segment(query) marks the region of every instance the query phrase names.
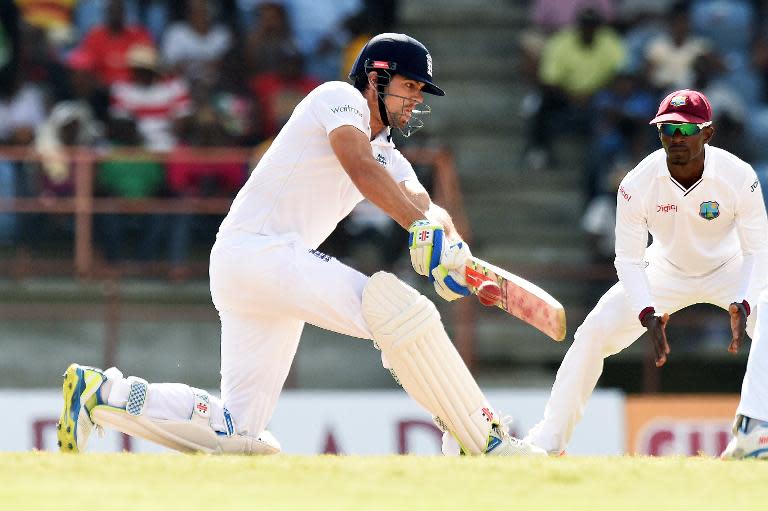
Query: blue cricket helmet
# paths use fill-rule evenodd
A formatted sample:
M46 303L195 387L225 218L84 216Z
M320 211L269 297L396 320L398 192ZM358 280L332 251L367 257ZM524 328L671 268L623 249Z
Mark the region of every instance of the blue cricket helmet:
M372 38L361 50L349 74L349 78L353 80L366 76L368 72L378 69L393 74L400 74L408 78L424 83L423 92L443 97L446 93L432 81L432 58L426 47L421 43L408 35L396 33L382 33Z

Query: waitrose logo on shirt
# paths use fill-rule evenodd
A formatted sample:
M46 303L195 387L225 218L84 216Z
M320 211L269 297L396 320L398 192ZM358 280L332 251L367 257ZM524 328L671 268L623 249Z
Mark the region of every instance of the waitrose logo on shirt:
M334 107L330 107L333 114L347 113L351 112L357 115L361 118L363 118L363 113L356 108L352 106L347 104L342 106Z

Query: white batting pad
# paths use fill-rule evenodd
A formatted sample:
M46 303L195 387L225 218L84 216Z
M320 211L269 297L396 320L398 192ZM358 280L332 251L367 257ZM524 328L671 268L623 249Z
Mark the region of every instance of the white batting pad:
M403 388L423 407L442 421L467 453L479 454L485 451L494 417L494 413L445 331L438 312L433 303L393 275L385 272L378 272L372 276L363 291L362 312L377 344Z
M126 434L147 440L181 452L199 452L213 454L275 454L280 452L280 445L274 437L267 432L258 438L238 434L228 435L219 435L207 425L196 420L176 421L152 419L142 415L132 415L123 409L106 405L97 405L91 411L91 419L98 425L111 428Z

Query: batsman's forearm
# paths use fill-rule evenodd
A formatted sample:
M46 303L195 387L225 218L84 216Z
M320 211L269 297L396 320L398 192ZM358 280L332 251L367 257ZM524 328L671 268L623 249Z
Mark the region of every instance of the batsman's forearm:
M369 200L404 228L407 229L413 222L424 218L424 213L411 202L391 176L378 164L378 163L374 162L358 172L350 173L350 177L355 185L365 198Z

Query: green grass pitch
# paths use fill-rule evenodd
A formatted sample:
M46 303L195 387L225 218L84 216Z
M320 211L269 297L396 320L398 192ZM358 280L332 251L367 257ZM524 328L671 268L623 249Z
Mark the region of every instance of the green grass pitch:
M0 453L0 509L17 511L79 509L94 511L121 510L161 511L230 510L491 510L600 510L623 511L759 509L768 501L768 463L761 461L722 461L710 458L572 457L538 459L522 458L456 458L401 456L362 457L356 456L324 456L222 457L198 455L96 454L69 455L40 452Z

